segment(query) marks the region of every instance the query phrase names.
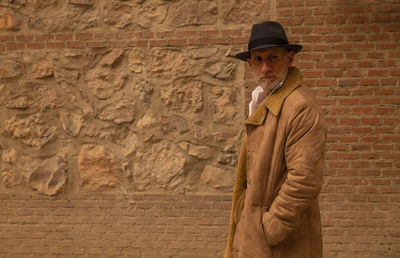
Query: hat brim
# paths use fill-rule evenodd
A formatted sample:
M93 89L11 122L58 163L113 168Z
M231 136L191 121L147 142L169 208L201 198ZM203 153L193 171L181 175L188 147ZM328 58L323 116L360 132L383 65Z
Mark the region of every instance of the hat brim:
M297 53L301 50L303 46L298 44L289 44L285 45L263 45L252 49L252 51L254 50L265 49L263 48L279 47L286 48L286 49L294 51L296 53ZM235 55L234 57L243 61L247 61L248 60L246 59L250 57L250 51L245 51L247 52L242 52Z

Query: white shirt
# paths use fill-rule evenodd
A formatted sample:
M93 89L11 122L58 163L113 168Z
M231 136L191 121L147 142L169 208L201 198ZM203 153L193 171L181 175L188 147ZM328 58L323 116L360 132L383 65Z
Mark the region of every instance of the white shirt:
M261 86L257 86L252 92L252 99L250 103L249 104L249 117L253 112L253 111L257 109L267 96L264 91L264 90ZM275 92L275 90L279 89L282 85L284 81L283 79L282 81L275 86L268 95L269 96Z

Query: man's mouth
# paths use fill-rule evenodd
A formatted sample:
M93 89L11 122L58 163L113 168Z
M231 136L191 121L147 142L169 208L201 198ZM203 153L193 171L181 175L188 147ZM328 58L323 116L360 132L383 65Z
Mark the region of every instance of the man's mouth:
M263 79L269 80L274 78L274 76L270 75L272 76L265 76L260 79L262 79L265 80Z

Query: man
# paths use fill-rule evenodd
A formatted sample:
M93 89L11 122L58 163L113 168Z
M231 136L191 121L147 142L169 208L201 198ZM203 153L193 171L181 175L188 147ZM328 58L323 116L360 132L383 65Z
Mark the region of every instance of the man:
M295 54L301 50L301 45L289 44L285 31L279 23L268 21L253 25L247 52L239 53L235 57L248 63L259 85L253 93L253 99L250 105L250 116L246 121L246 133L239 159L234 191L228 242L225 252L225 257L242 257L246 258L265 257L322 257L322 241L318 195L321 188L324 169L324 155L326 136L326 125L319 108L314 99L305 87L301 85L302 76L299 70L292 66Z

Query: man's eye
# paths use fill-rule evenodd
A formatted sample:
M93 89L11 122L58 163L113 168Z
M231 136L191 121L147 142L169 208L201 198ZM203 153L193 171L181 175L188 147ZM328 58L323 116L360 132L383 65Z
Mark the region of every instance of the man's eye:
M262 62L262 58L261 57L257 57L256 56L255 61L259 63Z

